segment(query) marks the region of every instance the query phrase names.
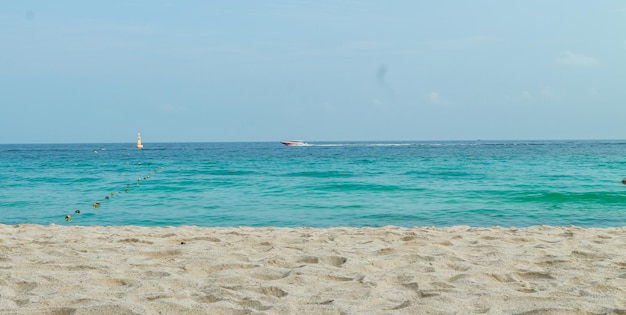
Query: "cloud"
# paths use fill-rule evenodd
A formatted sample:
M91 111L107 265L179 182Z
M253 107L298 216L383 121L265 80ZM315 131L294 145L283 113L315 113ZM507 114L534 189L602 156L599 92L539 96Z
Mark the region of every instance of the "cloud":
M432 91L427 95L427 99L433 104L438 105L444 105L445 103L444 99L441 96L438 92L434 91Z
M423 42L423 45L428 48L438 50L461 50L473 48L488 45L492 45L496 43L501 42L501 39L492 37L484 37L479 36L475 37L468 37L455 39L439 40L435 40Z
M425 53L423 49L399 49L390 52L391 55L400 56L411 56L421 54Z
M568 50L561 53L557 59L557 63L563 66L576 67L592 67L598 65L599 63L595 58L588 56L581 55L573 53L573 52Z
M316 48L310 48L306 45L300 45L300 54L307 56L351 56L381 52L387 48L387 43L382 41L370 40L361 40L359 41L350 41L334 46ZM277 44L273 44L273 46L277 46Z
M319 104L319 105L323 110L328 111L334 111L335 109L335 108L334 104L328 101L326 101Z
M563 100L565 96L566 93L562 90L547 86L546 88L545 86L541 93L544 98L550 101L559 102Z
M358 41L353 41L347 42L335 48L333 53L331 50L331 53L336 54L347 56L359 55L361 54L375 52L385 49L386 43L382 41L370 40L362 40Z
M441 99L438 93L438 92L433 91L432 93L431 91L429 98L431 102L437 104L441 103Z
M383 48L386 46L385 42L374 40L360 40L356 41L352 41L345 43L342 47L342 48L350 50L374 50L378 49Z
M373 104L375 108L384 108L385 106L384 102L382 100L375 98L376 99L372 99L372 104Z

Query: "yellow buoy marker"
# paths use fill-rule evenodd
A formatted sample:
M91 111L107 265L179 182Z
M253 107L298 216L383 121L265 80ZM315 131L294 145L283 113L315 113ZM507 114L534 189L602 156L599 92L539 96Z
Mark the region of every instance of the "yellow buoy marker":
M138 132L138 137L136 147L138 149L142 149L143 147L141 140L140 132L139 134Z

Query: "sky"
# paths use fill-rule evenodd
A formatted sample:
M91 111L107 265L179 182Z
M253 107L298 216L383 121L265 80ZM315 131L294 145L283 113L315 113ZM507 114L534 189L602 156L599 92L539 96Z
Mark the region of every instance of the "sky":
M134 142L139 131L145 142L205 142L305 140L310 141L511 140L626 139L626 0L577 1L502 0L381 1L357 0L173 1L155 0L61 1L0 1L0 143L113 143Z

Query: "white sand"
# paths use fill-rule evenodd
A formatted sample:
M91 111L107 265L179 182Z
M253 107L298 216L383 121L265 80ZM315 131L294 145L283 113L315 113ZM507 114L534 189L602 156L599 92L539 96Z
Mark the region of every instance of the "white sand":
M95 227L20 225L16 226L0 225L0 314L589 314L626 314L626 228L588 229L573 227L535 227L520 229L454 227L448 228L337 228L323 229L301 228L198 228Z

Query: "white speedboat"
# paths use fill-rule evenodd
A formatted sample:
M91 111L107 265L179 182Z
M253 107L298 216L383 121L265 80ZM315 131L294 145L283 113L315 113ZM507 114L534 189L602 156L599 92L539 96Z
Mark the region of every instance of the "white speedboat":
M287 146L303 146L307 145L304 141L300 140L291 140L287 141L281 141L281 143Z

